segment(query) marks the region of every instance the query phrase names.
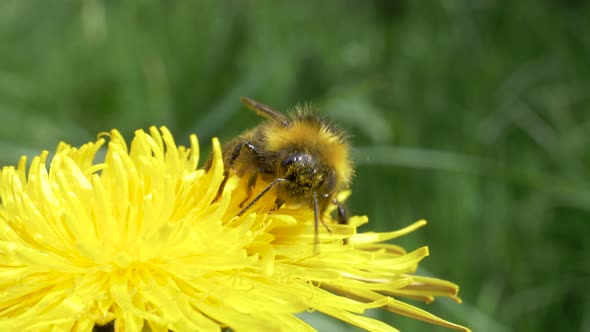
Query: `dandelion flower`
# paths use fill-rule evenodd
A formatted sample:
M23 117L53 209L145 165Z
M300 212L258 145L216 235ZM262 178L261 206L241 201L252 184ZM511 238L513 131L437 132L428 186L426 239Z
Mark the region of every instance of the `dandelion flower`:
M456 285L446 281L414 275L418 262L429 254L426 247L407 253L403 248L383 242L413 231L426 223L421 221L401 230L388 233L356 233L356 228L368 220L364 217L352 217L349 225L331 224L332 233L319 235L319 245L314 242L313 213L309 208L285 206L273 211L270 198L263 197L252 210L237 218L240 203L246 195L246 183L233 175L220 198L214 200L223 178L223 167L219 143L214 138L212 168L207 172L198 168L199 149L196 137L190 136L190 148L177 146L168 129L137 130L129 148L118 131L100 135L97 140L77 148L61 142L50 162L46 151L33 158L29 166L24 156L17 167L7 166L0 171L0 331L91 331L94 327L113 322L115 331L220 331L226 329L237 331L314 331L295 314L308 310L315 310L370 331L396 331L392 326L362 315L366 309L378 308L462 331L469 329L444 320L400 300L404 298L432 301L435 296L448 296L458 301Z

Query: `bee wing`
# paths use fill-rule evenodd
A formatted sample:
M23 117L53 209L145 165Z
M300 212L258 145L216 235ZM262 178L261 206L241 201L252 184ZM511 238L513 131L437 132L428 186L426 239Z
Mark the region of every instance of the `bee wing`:
M278 111L275 110L270 107L247 97L241 97L240 100L246 107L255 112L259 115L265 117L274 121L279 124L280 124L284 127L288 127L291 123L290 119L286 116Z

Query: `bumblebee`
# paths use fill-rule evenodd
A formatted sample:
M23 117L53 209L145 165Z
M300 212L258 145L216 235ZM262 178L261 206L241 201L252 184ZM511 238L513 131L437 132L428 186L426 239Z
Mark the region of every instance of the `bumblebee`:
M272 189L276 195L276 209L286 203L295 203L306 204L314 210L315 241L318 242L318 224L322 224L330 231L322 217L330 204L335 204L337 208L338 222L345 225L348 221L346 211L342 204L336 200L336 194L348 186L353 174L353 167L350 158L350 149L345 133L334 125L307 107L296 106L294 111L286 115L249 98L242 97L241 100L245 107L268 119L257 127L246 132L224 145L222 150L225 169L224 179L215 199L219 199L231 171L241 177L246 177L248 182L248 197L242 202L239 217ZM266 186L252 198L252 191L258 181L263 181ZM205 166L206 171L211 167L211 159Z

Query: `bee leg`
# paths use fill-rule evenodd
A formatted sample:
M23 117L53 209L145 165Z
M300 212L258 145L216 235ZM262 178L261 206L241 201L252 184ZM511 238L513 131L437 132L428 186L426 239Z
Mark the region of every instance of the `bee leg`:
M317 194L314 190L313 194L313 198L314 218L314 251L316 251L316 248L319 243L319 241L318 234L319 236L318 226L319 222L317 221L321 218L319 218L319 214L318 201Z
M245 147L252 152L256 154L258 153L258 149L249 141L246 141L240 144L237 144L232 148L228 158L224 160L224 177L220 185L217 193L215 197L212 202L218 201L222 194L225 186L229 178L229 173L235 163L241 152L243 147ZM251 194L251 188L254 184L249 185L249 197ZM206 171L208 168L206 165ZM254 179L255 184L256 179Z
M326 229L329 233L333 233L332 232L328 225L324 222L322 216L326 208L326 203L325 196L322 196L322 200L320 203L318 200L318 194L314 191L312 196L314 212L314 234L315 232L314 240L314 244L317 245L319 244L319 224L321 223Z
M319 201L319 216L318 214L319 221L326 229L331 234L331 230L328 225L324 222L322 217L327 207L327 203L330 196L326 194L322 194ZM313 204L316 204L315 200Z
M218 191L215 197L211 203L218 201L222 194L225 186L229 178L229 174L230 170L237 159L241 151L242 144L236 144L233 148L227 160L224 160L225 165L224 166L224 175L223 173L224 178L220 184Z
M240 208L242 208L247 201L251 198L253 190L254 185L255 186L257 178L257 174L255 173L253 174L252 174L248 180L247 187L247 193L246 197L239 205Z
M285 179L281 178L277 178L270 183L259 193L237 214L237 216L241 216L242 215L250 208L261 198L278 183L286 181Z
M220 185L217 193L216 194L216 195L212 201L212 203L217 202L221 196L228 179L228 175L229 173L228 171L224 171L224 177Z
M274 206L273 210L278 210L285 202L285 200L280 198L277 198L275 201L275 208Z
M337 216L338 224L345 225L349 224L348 223L348 214L344 205L335 198L332 199L333 204L335 204L337 208ZM348 244L348 239L343 239L343 244Z
M338 224L342 224L344 225L348 224L348 214L344 205L335 198L331 201L336 205L337 209L337 216Z

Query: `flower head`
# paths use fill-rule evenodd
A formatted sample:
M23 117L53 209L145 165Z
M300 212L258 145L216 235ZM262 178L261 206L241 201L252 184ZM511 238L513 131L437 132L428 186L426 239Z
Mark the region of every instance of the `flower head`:
M364 217L352 217L348 226L329 222L332 233L319 235L319 245L314 242L313 211L306 207L283 206L274 212L272 197L263 197L251 211L239 217L240 204L247 195L245 181L232 175L219 199L215 198L223 177L223 165L218 141L213 139L212 167L206 172L198 168L199 150L196 136L190 136L190 148L177 146L168 130L164 128L137 131L129 149L116 129L77 149L62 142L48 165L48 152L33 158L27 170L27 161L24 156L17 167L3 167L0 175L0 330L44 330L91 331L93 327L114 321L116 331L139 331L147 327L154 331L219 331L225 327L237 331L310 331L314 329L294 315L305 310L316 310L371 331L395 331L390 325L361 315L366 309L378 308L463 331L468 330L399 300L403 297L431 302L437 295L457 299L458 286L446 281L413 275L420 260L429 254L426 247L407 253L402 248L384 241L403 235L425 224L423 220L401 230L389 233L356 233L356 228L368 220ZM106 143L107 147L103 160L96 161Z

